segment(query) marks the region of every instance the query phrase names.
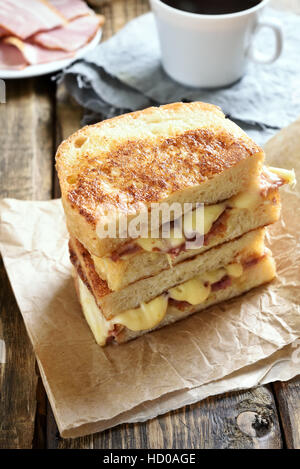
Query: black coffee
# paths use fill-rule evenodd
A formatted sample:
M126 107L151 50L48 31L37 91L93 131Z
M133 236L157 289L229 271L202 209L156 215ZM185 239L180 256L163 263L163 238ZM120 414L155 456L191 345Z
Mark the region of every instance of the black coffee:
M176 9L177 9L192 13L208 15L215 15L235 13L241 11L249 9L259 4L263 0L162 0L162 2Z

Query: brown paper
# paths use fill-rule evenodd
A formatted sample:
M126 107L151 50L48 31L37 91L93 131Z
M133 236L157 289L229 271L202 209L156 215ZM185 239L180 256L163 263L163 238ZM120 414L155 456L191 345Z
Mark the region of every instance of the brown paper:
M184 320L120 346L98 347L81 313L75 293L68 256L66 227L60 200L41 202L32 202L7 199L0 202L1 223L0 246L6 268L39 364L41 375L62 437L75 437L102 430L122 422L142 421L168 411L221 392L248 387L278 379L287 380L300 372L300 353L296 352L300 344L300 280L299 276L300 254L299 245L300 185L293 190L284 187L282 197L283 203L282 220L270 229L269 239L277 264L278 278L270 284ZM268 163L273 157L277 166L294 167L300 180L300 157L296 157L300 146L295 136L299 132L300 121L286 130L267 145Z

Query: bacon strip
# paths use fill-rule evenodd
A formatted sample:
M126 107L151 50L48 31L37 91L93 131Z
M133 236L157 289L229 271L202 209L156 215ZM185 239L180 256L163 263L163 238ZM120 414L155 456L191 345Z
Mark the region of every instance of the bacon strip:
M252 267L260 262L266 255L266 254L261 255L263 256L255 257L250 257L242 262L243 268L246 269Z
M225 210L213 224L210 230L204 237L204 246L208 245L212 237L220 235L222 235L226 232L227 226L227 220L229 216L230 208L231 207L227 207Z
M213 292L221 290L226 288L232 284L232 278L227 275L225 275L222 279L215 283L211 284L211 291Z
M22 39L25 39L41 30L48 30L62 25L66 23L66 21L58 11L50 4L45 0L1 0L0 13L0 27L5 29L10 33Z
M1 27L0 28L0 38L9 34L7 30Z
M26 67L27 63L22 53L15 47L11 45L0 42L0 69L20 70Z
M119 251L115 251L111 253L110 257L112 261L116 262L123 256L124 256L135 253L141 250L141 248L139 245L135 244L128 244L122 247Z
M271 172L266 168L264 168L261 174L260 184L261 192L262 197L266 197L269 191L276 189L277 189L288 182L276 174Z
M22 54L23 58L27 64L34 65L65 59L73 56L73 53L64 51L51 50L45 49L39 46L19 39L14 37L9 37L4 39L4 44L9 45L18 51Z
M99 28L104 23L104 17L100 15L88 15L76 19L72 21L65 26L54 29L50 31L42 32L35 35L32 39L34 42L45 48L50 49L62 50L71 52L80 48L88 42L94 37Z
M80 0L48 0L67 20L71 20L78 17L88 15L94 14L93 10L90 9L84 1Z

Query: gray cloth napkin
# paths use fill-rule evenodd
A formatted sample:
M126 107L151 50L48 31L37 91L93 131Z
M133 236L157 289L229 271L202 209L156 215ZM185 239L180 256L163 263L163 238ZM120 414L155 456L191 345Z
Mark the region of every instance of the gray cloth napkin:
M291 13L281 12L270 8L265 11L265 16L275 18L281 23L284 36L284 48L282 56L272 65L261 65L250 62L247 73L240 81L229 87L209 90L190 88L177 83L167 76L161 66L159 44L153 14L149 13L132 20L118 33L108 40L98 46L81 60L76 62L64 71L62 77L69 91L78 102L87 109L83 123L88 123L145 107L177 101L190 101L199 100L213 103L220 106L226 114L240 125L254 138L262 144L280 128L287 125L300 115L300 16ZM272 32L263 29L256 38L257 47L268 55L274 46Z

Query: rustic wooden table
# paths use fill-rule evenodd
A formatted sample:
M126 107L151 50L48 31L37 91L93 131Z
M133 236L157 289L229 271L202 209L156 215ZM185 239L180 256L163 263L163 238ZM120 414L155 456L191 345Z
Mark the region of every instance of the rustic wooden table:
M33 351L1 260L0 271L1 284L0 295L0 337L5 341L7 349L6 363L0 366L0 448L185 448L300 448L300 377L285 383L278 382L271 385L245 391L224 394L181 409L141 424L122 425L99 434L71 440L64 440L60 438L52 412L40 378ZM81 110L66 94L64 89L51 81L50 76L39 78L7 82L7 103L0 105L0 197L44 200L60 196L54 168L54 153L58 144L80 126ZM104 39L108 38L131 19L147 11L149 7L147 0L112 0L101 7L101 11L106 17ZM300 13L299 0L274 0L279 7L292 8ZM243 428L239 428L236 417L244 411Z

